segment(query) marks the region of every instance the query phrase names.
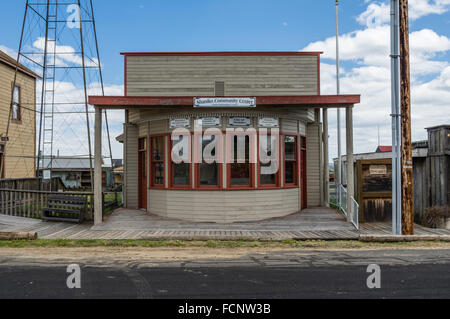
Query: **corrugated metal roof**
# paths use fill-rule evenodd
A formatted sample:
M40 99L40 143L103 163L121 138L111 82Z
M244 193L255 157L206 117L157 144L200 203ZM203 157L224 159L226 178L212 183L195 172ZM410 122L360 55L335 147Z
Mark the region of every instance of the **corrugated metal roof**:
M84 169L89 170L90 168L90 163L89 158L83 158L63 157L53 158L52 167L54 169ZM44 169L45 169L49 168L50 164L50 159L42 159L40 167ZM93 160L93 164L94 166L94 162Z

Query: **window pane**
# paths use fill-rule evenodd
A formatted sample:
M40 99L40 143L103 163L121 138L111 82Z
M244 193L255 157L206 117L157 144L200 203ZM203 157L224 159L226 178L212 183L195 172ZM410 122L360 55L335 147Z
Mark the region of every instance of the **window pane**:
M216 148L218 147L217 138L214 134L210 136L206 135L202 137L202 155L203 161L208 160L216 160ZM208 146L207 152L205 152L205 148L207 148Z
M164 164L162 163L154 163L153 166L153 181L154 185L164 185Z
M270 174L266 174L273 170L272 164L276 164L271 161L267 163L263 163L269 159L278 155L275 149L272 154L272 148L275 148L277 144L277 137L268 135L270 136L260 136L260 156L265 159L260 161L260 185L272 185L276 184L276 173Z
M262 174L261 172L260 177L260 183L263 185L272 185L276 184L276 174ZM271 163L263 164L261 162L260 166L261 170L262 173L264 167L270 168L271 167Z
M13 104L12 114L12 118L15 119L19 119L19 106L17 104Z
M295 183L295 168L296 162L288 161L286 161L285 164L285 184L291 184Z
M145 138L140 138L138 142L139 144L138 146L139 150L146 150L147 139Z
M236 163L234 164L230 164L230 167L231 185L237 186L241 186L250 185L250 164L248 163Z
M201 163L203 164L199 164L199 180L200 186L219 186L219 164L215 163L208 164L206 163Z
M181 163L179 164L173 164L173 185L190 185L190 178L189 174L190 170L190 164L186 163Z
M285 159L290 160L294 160L296 159L295 148L295 144L296 138L292 136L286 136L285 139Z
M164 158L164 137L153 137L152 140L152 152L151 157L152 155L152 160L157 161L162 161Z
M250 142L250 138L248 135L244 136L240 136L234 136L234 141L233 145L234 149L234 160L237 161L238 159L243 160L249 160Z
M13 103L18 104L20 103L19 98L20 100L20 91L19 87L15 86L14 88L13 95Z

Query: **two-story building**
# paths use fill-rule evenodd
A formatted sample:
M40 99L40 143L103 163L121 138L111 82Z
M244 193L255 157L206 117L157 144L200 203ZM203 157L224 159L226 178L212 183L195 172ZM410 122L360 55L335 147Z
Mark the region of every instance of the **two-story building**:
M125 96L90 96L90 103L96 107L95 144L95 161L101 162L101 113L103 109L125 109L124 133L121 139L124 145L124 207L140 209L165 217L202 222L229 222L261 220L289 215L305 208L326 205L328 189L328 160L324 159L328 145L327 121L321 122L321 110L325 119L328 108L345 108L347 123L347 154L353 154L353 106L360 102L360 95L320 95L320 52L187 52L183 53L123 53L125 63ZM101 171L95 166L96 212L100 211ZM101 213L96 213L95 222L101 223ZM349 196L353 194L352 185L348 185ZM353 175L353 165L346 172ZM242 145L241 154L237 145Z
M2 174L0 178L30 178L36 176L36 163L35 159L36 149L36 80L40 77L22 64L17 64L15 60L5 53L0 50L0 155L0 159L3 163ZM6 136L9 114L11 115L8 136ZM14 86L14 79L17 67L17 78ZM7 142L7 153L5 157L5 148Z

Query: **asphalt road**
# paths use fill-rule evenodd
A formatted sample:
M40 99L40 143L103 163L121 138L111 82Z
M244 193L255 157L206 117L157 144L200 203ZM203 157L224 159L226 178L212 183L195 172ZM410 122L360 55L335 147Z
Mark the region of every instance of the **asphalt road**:
M259 254L242 259L223 261L208 260L167 263L142 263L134 261L124 265L115 265L114 260L90 261L80 261L81 275L81 288L68 289L66 282L68 275L66 262L55 262L35 261L1 258L0 263L0 298L169 298L184 299L207 298L255 298L259 299L286 298L450 298L450 250L437 250L435 251L397 251L337 252L281 253L268 256ZM381 288L369 289L366 282L368 277L367 266L376 262L381 268Z

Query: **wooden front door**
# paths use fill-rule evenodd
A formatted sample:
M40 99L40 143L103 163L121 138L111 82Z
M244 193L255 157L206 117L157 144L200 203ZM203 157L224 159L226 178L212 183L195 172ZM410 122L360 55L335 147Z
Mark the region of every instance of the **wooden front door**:
M138 142L138 191L139 209L147 209L147 138L140 138Z
M356 165L357 179L357 200L360 206L359 211L359 222L388 222L392 220L392 163L391 159L375 159L373 160L358 160Z
M307 194L306 163L306 137L301 137L300 140L300 149L301 157L300 155L301 163L301 170L300 168L301 174L301 181L300 185L301 189L301 209L303 209L307 208Z

